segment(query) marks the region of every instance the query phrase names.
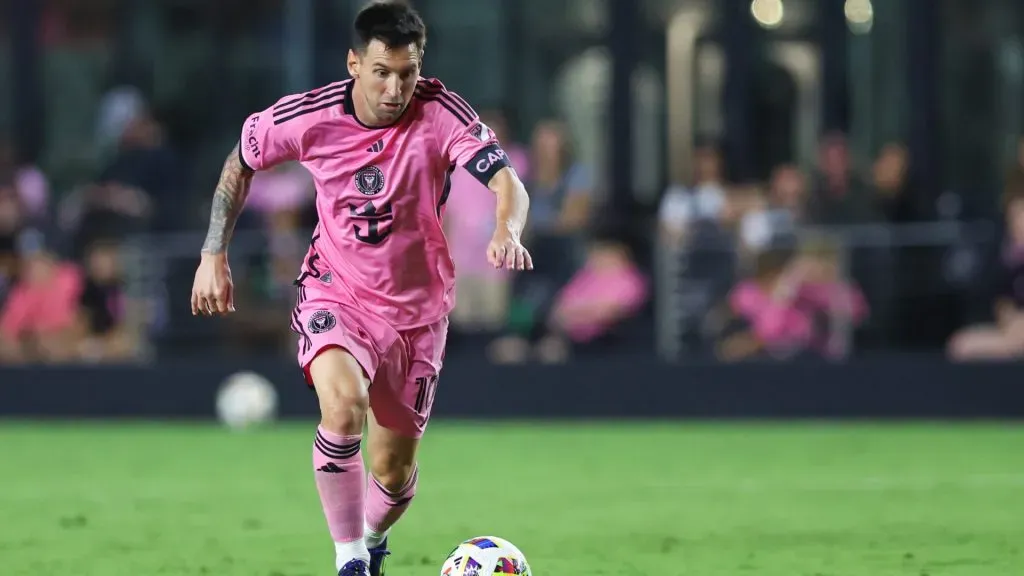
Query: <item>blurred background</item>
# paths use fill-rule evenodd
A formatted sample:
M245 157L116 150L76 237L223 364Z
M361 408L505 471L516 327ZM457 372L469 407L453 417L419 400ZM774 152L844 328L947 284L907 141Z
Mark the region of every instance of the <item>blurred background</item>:
M571 364L624 356L639 362L699 363L842 361L910 354L942 360L1013 359L1024 353L1024 276L1017 276L1024 254L1024 4L1008 0L417 0L430 31L424 76L436 76L464 96L499 134L533 197L527 241L539 265L534 275L513 276L487 270L482 254L493 225L494 198L469 178L458 178L445 223L460 273L448 364L483 358L493 364ZM214 321L190 317L187 301L217 174L245 116L278 98L344 78L351 20L360 2L339 0L0 0L0 362L10 365L125 363L141 365L201 358L275 358L292 363L295 343L286 319L294 299L292 284L314 220L312 181L299 165L259 174L231 250L240 314Z
M457 170L444 224L457 266L458 301L427 440L419 454L424 489L396 532L395 566L404 574L433 575L455 543L478 534L499 534L525 550L537 574L863 575L1018 576L1024 573L1023 427L952 419L1024 419L1024 135L1024 3L1019 0L413 0L430 27L424 70L466 98L500 138L533 198L526 239L537 269L521 276L488 270L483 252L493 230L494 196ZM295 279L315 221L311 177L294 164L257 175L230 251L238 312L223 320L190 316L189 296L218 173L247 116L282 97L342 79L358 0L0 0L0 509L16 521L0 524L0 574L207 574L276 576L329 573L330 545L309 476L309 444L318 405L303 383L289 326ZM188 422L219 417L234 428L276 417L302 420L240 434ZM811 418L813 423L694 423L694 419ZM879 419L939 419L942 423L877 423Z

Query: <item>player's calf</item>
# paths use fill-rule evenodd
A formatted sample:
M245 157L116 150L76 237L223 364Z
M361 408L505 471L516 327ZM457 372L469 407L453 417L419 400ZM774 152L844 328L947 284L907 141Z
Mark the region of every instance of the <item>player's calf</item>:
M385 486L373 473L369 474L367 485L366 516L365 538L368 548L374 548L380 546L386 539L389 530L405 512L408 508L415 495L418 482L418 469L413 468L411 473L402 484L393 483L389 486Z
M365 537L367 545L371 550L383 547L390 529L408 509L415 495L418 482L418 470L416 459L419 439L400 435L380 425L372 415L369 421L370 471L367 482L366 520Z
M369 563L370 555L364 541L365 480L366 474L361 452L362 437L361 433L368 407L368 380L360 366L348 352L335 348L318 355L310 364L309 373L317 392L321 409L321 423L315 435L313 454L314 474L324 513L336 551L336 565L339 572L354 561Z

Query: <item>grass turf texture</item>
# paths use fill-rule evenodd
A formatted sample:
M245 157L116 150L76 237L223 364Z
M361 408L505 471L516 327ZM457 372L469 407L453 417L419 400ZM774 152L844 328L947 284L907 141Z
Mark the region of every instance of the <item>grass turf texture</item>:
M392 536L391 576L437 575L445 554L462 539L487 534L508 538L525 551L537 576L604 575L738 576L1020 576L1024 568L1024 427L977 425L516 424L510 425L432 424L423 448L418 498ZM291 424L256 432L230 433L211 426L159 424L8 424L0 424L0 571L4 576L119 575L315 576L332 574L333 554L311 479L312 425Z

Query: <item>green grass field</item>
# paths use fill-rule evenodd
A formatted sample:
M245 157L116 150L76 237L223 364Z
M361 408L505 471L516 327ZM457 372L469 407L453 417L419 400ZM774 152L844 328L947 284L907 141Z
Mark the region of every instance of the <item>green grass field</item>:
M418 500L393 534L390 576L436 576L446 553L462 539L487 533L508 538L524 549L537 576L643 575L698 576L1024 576L1024 427L989 425L917 425L561 424L480 425L437 423L429 431L422 455ZM333 554L313 487L311 467L312 425L287 425L257 432L233 433L202 425L48 425L19 423L0 426L0 576L120 576L124 575L315 576L332 574Z

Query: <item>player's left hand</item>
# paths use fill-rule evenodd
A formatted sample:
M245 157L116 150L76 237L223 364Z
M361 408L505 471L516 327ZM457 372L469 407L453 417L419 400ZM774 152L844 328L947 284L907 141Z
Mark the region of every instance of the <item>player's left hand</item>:
M497 269L502 267L512 270L533 270L532 258L527 250L521 243L518 235L500 226L493 236L487 248L487 254L488 262Z

